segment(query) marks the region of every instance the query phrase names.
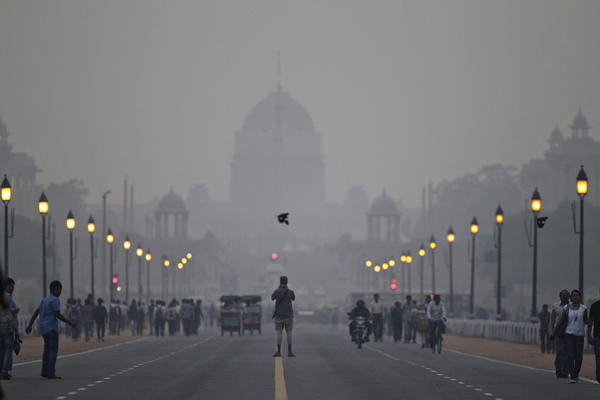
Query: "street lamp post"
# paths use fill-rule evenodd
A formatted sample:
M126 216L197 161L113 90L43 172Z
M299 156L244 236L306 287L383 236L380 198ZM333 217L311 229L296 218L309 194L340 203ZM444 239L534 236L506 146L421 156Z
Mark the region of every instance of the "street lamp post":
M170 265L171 264L169 259L164 256L163 257L163 265L164 267L162 275L162 297L166 299L168 296L167 292L168 290L168 277L167 272Z
M406 256L407 276L407 293L410 297L412 289L411 291L411 283L412 279L411 278L411 274L412 256L410 252L411 251L409 251Z
M579 290L583 296L584 290L584 198L588 191L588 179L582 164L580 170L577 176L577 193L580 199L580 213L579 246Z
M177 281L178 287L178 293L179 297L182 297L181 288L181 286L182 274L178 273L177 275L178 283ZM183 262L180 261L177 266L178 270L178 271L182 271L184 266ZM175 293L175 278L173 281L173 293Z
M92 299L96 298L95 297L95 281L94 260L95 256L94 245L94 233L96 229L94 218L91 216L89 216L87 228L90 235L90 251L91 271L90 269L91 277L91 291Z
M495 215L496 222L497 228L497 300L496 309L497 319L500 320L501 318L501 268L502 244L502 227L504 219L503 211L500 205L498 205Z
M537 228L538 214L541 209L541 197L536 186L533 194L531 198L531 208L533 215L533 261L532 294L532 299L531 318L536 320L537 316Z
M125 270L126 274L125 281L126 288L125 289L125 301L128 305L129 293L129 251L131 247L131 242L128 236L126 236L123 246L125 251Z
M5 173L3 181L1 185L1 198L4 203L4 253L5 273L5 277L9 277L8 247L9 232L8 225L8 205L12 197L12 189L10 183L7 178L7 176Z
M114 260L113 257L114 236L110 228L106 232L106 241L109 245L109 267L110 281L109 294L110 298L109 301L112 302L113 300L113 287L114 285L113 280L114 276L113 265Z
M401 278L402 282L401 289L402 294L404 295L406 294L405 290L406 286L406 270L407 256L405 252L403 251L401 255L400 262L401 260Z
M472 319L474 316L474 285L475 263L475 248L476 236L479 230L479 226L476 217L473 217L471 222L470 229L472 237L471 252L471 271L470 294L470 315Z
M431 292L435 294L435 250L437 246L437 243L434 236L432 235L430 239L430 243L429 244L431 251Z
M146 277L146 288L147 286L146 293L146 304L149 305L150 301L150 264L152 257L152 253L151 255L150 249L147 249L145 256L147 270Z
M102 203L103 207L102 218L102 231L101 236L102 238L107 234L106 225L107 201L107 197L111 192L109 189L102 194ZM101 283L103 288L107 287L106 286L106 242L102 240L101 259L102 266L101 273L103 278ZM112 273L109 277L110 282L112 282ZM111 287L112 287L112 283L110 283L109 292ZM102 292L105 294L108 292Z
M423 243L422 242L419 248L418 253L420 261L420 268L419 266L420 272L420 301L423 301L424 297L424 260L426 253L426 251Z
M453 244L455 240L455 235L453 230L450 225L446 238L449 245L449 281L450 303L450 312L453 316L454 312L454 304L453 281Z
M47 279L46 256L46 240L49 236L46 231L46 216L49 210L49 206L48 199L43 191L38 202L38 209L42 217L42 258L43 280L42 284L43 286L43 293L44 299L47 295Z
M75 227L76 223L74 216L71 210L69 210L66 220L66 226L69 232L69 245L70 253L69 251L70 257L69 255L70 263L70 298L73 299L74 297L73 268L73 262L74 258L73 247L73 231Z
M142 258L144 254L141 244L137 246L136 253L136 254L138 258L138 299L139 302L141 300L141 296L143 292L142 281Z

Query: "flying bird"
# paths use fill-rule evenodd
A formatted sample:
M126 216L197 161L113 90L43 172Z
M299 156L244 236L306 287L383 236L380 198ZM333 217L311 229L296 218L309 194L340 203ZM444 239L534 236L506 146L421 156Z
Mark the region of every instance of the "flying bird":
M282 213L277 216L278 221L280 224L284 224L289 225L289 219L288 221L289 213Z

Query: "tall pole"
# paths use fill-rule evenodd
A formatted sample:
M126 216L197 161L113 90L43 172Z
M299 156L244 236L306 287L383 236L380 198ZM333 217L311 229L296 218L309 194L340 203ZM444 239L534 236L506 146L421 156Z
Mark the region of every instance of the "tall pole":
M532 299L531 318L533 319L537 318L537 215L538 214L534 213L533 220L533 266L532 289Z
M73 251L73 231L69 229L69 238L70 258L70 298L74 300L74 293L73 274L73 260L74 256Z
M497 315L499 319L501 315L501 267L502 245L502 226L498 223L498 240L497 269L497 305L496 310L497 308Z
M150 302L150 261L146 261L147 272L146 273L146 302L148 306Z
M476 236L472 234L471 256L471 271L470 294L470 313L472 317L474 313L474 283L475 261L475 248Z
M432 293L436 294L435 281L435 249L432 249L431 252L431 280L432 278L431 289Z
M141 296L143 291L142 284L142 257L140 256L138 256L138 301L141 300Z
M129 251L125 249L125 269L126 275L125 279L126 291L126 298L125 300L126 304L129 304L129 264L128 257Z
M418 301L424 301L424 256L421 256L420 259L420 300Z
M4 253L5 275L6 277L10 277L9 276L8 249L8 241L9 237L8 232L8 205L9 204L5 203L4 208L5 211L4 216Z
M579 291L583 296L584 290L584 200L583 196L580 196L580 230L579 253Z
M110 298L109 301L112 302L114 297L113 293L113 289L114 283L113 285L112 280L114 275L113 268L113 243L111 243L109 247L109 258L110 256L109 263L110 279L109 294Z
M94 269L94 238L93 233L90 233L90 251L91 271L91 291L92 299L95 299L95 293L94 286L95 288L94 274L95 276Z
M56 223L52 221L51 228L51 239L52 253L51 251L52 259L52 273L53 279L58 279L56 268L57 261L57 257L56 234Z
M106 240L105 240L107 233L106 227L107 201L107 197L109 193L110 195L110 190L108 190L103 193L102 198L103 209L102 218L102 233L101 235L102 239L101 260L102 268L101 272L102 276L102 281L101 283L103 288L102 293L106 294L108 292L104 292L106 285ZM109 296L112 298L110 291L110 289L112 286L112 272L109 277Z
M449 244L449 280L450 302L450 313L454 315L454 303L453 282L453 244L451 241Z
M45 298L47 295L47 279L46 256L46 221L45 214L42 214L42 256L43 278L43 297Z

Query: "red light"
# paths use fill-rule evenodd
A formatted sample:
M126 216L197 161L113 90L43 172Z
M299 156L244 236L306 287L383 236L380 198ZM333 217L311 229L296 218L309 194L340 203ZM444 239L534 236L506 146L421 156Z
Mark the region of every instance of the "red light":
M394 283L397 283L397 279L396 278L392 278L391 282L392 280L392 283L396 284Z
M396 290L397 288L397 284L395 283L391 283L390 287L392 290Z
M118 277L115 276L112 278L112 282L113 284L117 284L118 282Z
M272 253L271 257L273 261L275 261L279 258L278 254L274 252L275 253Z

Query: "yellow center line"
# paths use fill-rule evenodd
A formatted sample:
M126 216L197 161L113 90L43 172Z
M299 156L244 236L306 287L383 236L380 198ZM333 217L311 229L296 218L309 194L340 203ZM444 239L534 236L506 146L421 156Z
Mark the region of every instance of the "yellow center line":
M287 400L287 393L284 374L282 358L277 356L275 359L275 400Z

